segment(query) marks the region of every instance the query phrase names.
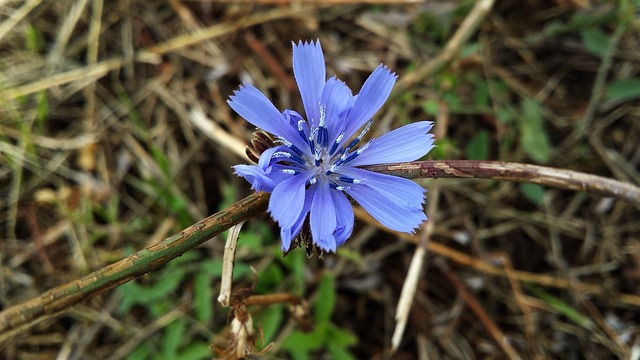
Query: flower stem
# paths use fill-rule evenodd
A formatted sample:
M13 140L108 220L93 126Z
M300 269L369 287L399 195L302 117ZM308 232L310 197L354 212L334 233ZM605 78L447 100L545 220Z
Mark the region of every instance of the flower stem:
M494 161L456 160L435 160L433 161L421 161L405 163L376 165L363 167L368 170L412 179L421 178L462 178L487 179L531 183L568 190L589 192L594 194L621 199L640 207L640 188L631 184L599 176L568 170L528 164Z
M270 194L259 192L243 199L228 208L198 222L156 244L139 251L115 263L100 269L80 279L56 287L36 297L8 308L0 312L0 342L6 341L18 333L47 318L54 316L67 308L143 275L156 269L191 249L239 223L266 210ZM602 177L573 171L525 164L489 161L451 160L437 160L386 165L367 166L368 170L410 178L469 178L502 180L531 183L571 190L584 191L618 198L640 206L640 188L633 185Z
M56 287L36 297L8 308L0 312L0 343L10 338L16 334L47 318L51 317L71 306L116 287L150 272L235 225L252 217L266 210L269 197L268 193L260 192L249 196L237 202L228 208L206 218L169 237L158 243L137 252L115 263L100 269L80 279Z

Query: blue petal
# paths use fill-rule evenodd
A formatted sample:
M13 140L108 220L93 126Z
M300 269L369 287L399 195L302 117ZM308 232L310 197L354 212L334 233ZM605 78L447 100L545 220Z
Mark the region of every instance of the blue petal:
M305 197L305 185L309 177L307 173L303 173L283 181L276 185L271 196L268 209L272 216L282 228L292 228L302 213Z
M329 131L329 144L333 143L338 135L344 128L344 123L347 111L353 106L354 100L350 89L341 81L334 77L328 80L325 85L322 94L321 103L326 106L326 126Z
M422 209L418 210L409 210L393 203L383 196L377 191L365 186L356 186L345 191L353 198L372 216L382 224L392 230L409 233L413 233L415 228L417 228L421 223L427 219Z
M336 227L336 213L328 181L323 181L318 184L311 207L310 216L310 225L314 244L325 251L332 252L336 252L336 240L333 234Z
M354 225L354 214L352 205L342 191L331 190L331 194L336 211L336 215L337 225L334 234L337 246L342 245L351 235Z
M295 224L290 228L281 228L281 237L282 243L281 250L285 252L289 250L292 239L298 235L301 230L311 206L312 196L306 196L303 208L298 219L297 219Z
M289 165L281 165L273 162L272 155L278 151L286 151L290 148L283 146L275 146L277 147L270 148L264 151L261 155L257 167L262 171L256 175L252 174L249 175L260 176L259 180L264 184L260 190L269 192L273 191L274 187L281 182L290 178L292 175L284 173L281 170L290 169L299 170L294 167ZM262 178L262 176L268 177L268 181ZM251 182L253 181L245 176L248 181Z
M290 127L279 111L258 89L251 85L244 83L238 90L234 91L234 95L230 96L230 100L227 101L230 107L246 120L255 126L275 135L279 136L283 136L287 135L286 128Z
M296 129L292 128L289 123L271 102L256 88L249 84L244 84L233 94L227 102L232 109L251 124L270 133L288 140L299 146L303 146L301 142L295 142L299 137Z
M301 96L305 110L306 117L310 124L317 126L320 114L319 105L323 87L326 79L325 68L325 64L322 49L319 41L307 43L299 42L297 45L293 43L293 68L294 74Z
M258 191L264 191L271 192L275 186L275 184L264 171L257 166L253 165L237 165L233 167L235 171L233 172L237 175L243 177L252 184L251 189Z
M422 211L422 205L424 202L424 197L425 189L413 181L399 177L385 174L378 173L362 169L345 167L339 171L339 175L345 175L354 179L364 180L364 183L360 185L353 185L353 187L367 187L376 191L379 195L384 197L389 201L402 208L413 211L418 210Z
M263 170L266 170L271 164L272 157L275 152L281 150L283 150L283 146L278 146L267 149L260 156L259 160L258 161L258 167Z
M348 116L345 132L346 138L349 138L371 118L382 106L388 97L396 80L397 76L381 63L373 72L365 82L355 100L354 106Z
M371 141L366 149L356 158L349 163L350 166L357 166L386 163L407 162L417 160L429 152L434 146L434 141L433 134L428 134L434 123L427 121L422 121L403 126L379 137Z

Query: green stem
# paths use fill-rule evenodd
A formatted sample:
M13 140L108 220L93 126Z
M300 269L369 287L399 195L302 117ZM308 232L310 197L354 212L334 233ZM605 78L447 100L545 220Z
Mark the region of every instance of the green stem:
M259 192L239 201L230 207L198 222L156 244L139 251L115 263L98 270L80 279L56 287L34 298L6 309L0 313L0 342L10 338L22 329L26 329L39 322L60 312L73 305L125 283L156 269L189 250L199 245L238 223L266 210L269 197L267 193Z
M259 192L239 201L230 207L211 216L158 243L92 273L82 278L54 288L34 298L18 304L0 312L0 342L9 339L21 330L27 329L34 324L59 313L70 306L116 287L156 269L178 256L239 223L266 210L270 194ZM490 161L450 160L438 160L386 165L379 165L364 167L369 170L410 178L472 178L527 182L565 189L590 192L596 194L618 198L640 206L640 188L629 184L598 176L567 170L524 164Z

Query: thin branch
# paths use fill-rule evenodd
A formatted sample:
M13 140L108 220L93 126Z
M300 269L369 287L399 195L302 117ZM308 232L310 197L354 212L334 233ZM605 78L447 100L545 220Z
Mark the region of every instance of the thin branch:
M270 194L261 192L252 195L160 242L77 280L56 287L34 298L6 309L0 313L0 342L6 341L19 332L80 302L107 291L156 269L189 250L241 222L266 210ZM596 194L618 198L640 206L640 188L632 185L598 176L567 170L525 164L489 161L449 160L441 160L384 165L368 166L366 169L409 178L473 178L527 182L565 189L590 192Z
M608 197L615 197L640 207L640 188L631 184L599 176L568 170L528 164L494 161L452 160L436 160L434 161L422 161L407 163L375 165L364 167L368 170L412 179L421 178L468 178L501 180L531 183L568 190L587 192Z
M59 286L34 298L6 309L0 313L0 342L7 340L21 330L25 329L42 320L52 316L77 303L109 290L143 275L156 269L177 257L235 225L250 218L255 215L266 210L269 196L267 193L259 192L241 200L225 210L219 212L192 225L178 233L121 260L96 271L80 279Z
M475 32L491 10L494 4L495 0L480 0L475 2L475 5L443 49L438 54L438 55L422 67L418 68L415 72L403 75L394 88L394 97L403 94L412 87L428 78L441 69L453 61L461 49L463 44L466 44L469 39Z

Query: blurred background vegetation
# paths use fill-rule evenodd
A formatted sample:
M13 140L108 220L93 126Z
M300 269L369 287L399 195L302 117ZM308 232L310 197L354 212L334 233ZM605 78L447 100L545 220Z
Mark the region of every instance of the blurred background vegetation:
M254 129L230 110L225 99L245 80L265 92L279 108L302 109L291 68L291 41L321 39L329 73L343 79L355 92L379 62L398 73L400 81L387 105L377 114L371 132L375 136L414 120L436 120L437 145L429 159L485 159L534 163L601 175L640 185L640 24L637 1L592 0L500 1L478 18L479 26L465 42L449 43L476 3L464 0L332 1L80 0L0 0L0 310L25 300L62 283L74 280L166 237L249 194L249 184L232 176L231 165L245 162L241 155ZM637 358L640 351L640 210L613 199L531 185L491 181L432 179L419 182L438 194L430 217L434 224L430 248L404 336L394 359L514 358L493 336L497 328L522 358ZM376 222L358 212L354 236L336 255L308 259L301 249L281 257L277 228L266 213L249 221L239 235L234 288L250 288L255 280L250 267L257 269L256 295L286 292L308 299L314 322L310 332L302 332L291 319L287 304L248 307L262 334L256 349L275 343L264 358L388 359L396 305L417 240L376 228ZM105 293L33 327L0 346L0 358L13 359L208 359L216 354L210 347L226 348L229 338L228 311L217 304L224 238L220 236L142 278Z

